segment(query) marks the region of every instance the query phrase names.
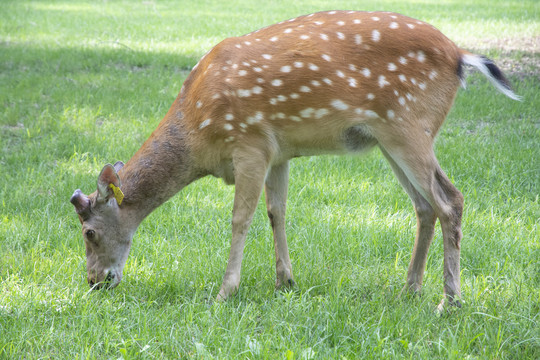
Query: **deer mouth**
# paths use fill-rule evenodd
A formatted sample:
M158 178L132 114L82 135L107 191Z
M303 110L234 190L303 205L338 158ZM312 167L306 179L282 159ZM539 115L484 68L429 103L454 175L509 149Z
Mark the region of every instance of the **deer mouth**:
M90 285L91 290L107 289L111 289L115 287L120 283L116 280L116 276L112 271L108 272L104 280L99 282L96 282L92 279L88 279L89 287Z

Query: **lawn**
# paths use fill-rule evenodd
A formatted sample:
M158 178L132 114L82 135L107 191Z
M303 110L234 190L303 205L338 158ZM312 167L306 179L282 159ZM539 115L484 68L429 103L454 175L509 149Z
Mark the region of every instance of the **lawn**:
M111 359L202 358L327 359L331 358L496 359L539 359L540 351L540 4L537 0L357 1L129 1L1 1L0 23L0 359ZM361 158L327 156L292 160L286 230L297 287L292 291L275 292L275 263L271 230L262 199L247 239L240 291L225 303L214 303L222 279L230 247L230 222L234 188L212 177L192 184L149 216L138 229L120 286L110 291L89 291L85 270L85 253L78 220L69 199L76 187L87 193L94 191L97 175L104 164L129 159L165 115L190 70L204 53L225 37L245 34L261 27L302 14L334 8L360 10L390 10L431 22L462 47L487 55L500 65L524 100L518 103L499 94L481 74L469 74L467 88L461 90L434 147L442 167L465 196L461 261L463 307L437 315L434 311L443 294L442 237L439 226L429 253L422 297L398 297L405 280L417 224L410 202L378 149Z

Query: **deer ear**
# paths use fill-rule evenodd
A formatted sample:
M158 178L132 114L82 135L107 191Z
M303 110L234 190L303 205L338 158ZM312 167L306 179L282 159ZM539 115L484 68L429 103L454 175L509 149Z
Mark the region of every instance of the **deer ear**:
M106 164L98 177L97 183L98 197L98 201L108 201L111 197L115 197L119 205L122 203L123 195L120 189L121 184L120 179L114 166L110 164Z

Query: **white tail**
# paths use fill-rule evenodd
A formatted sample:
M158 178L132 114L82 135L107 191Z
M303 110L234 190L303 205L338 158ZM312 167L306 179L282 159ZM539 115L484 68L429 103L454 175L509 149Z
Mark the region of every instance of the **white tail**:
M134 231L147 214L191 182L206 175L215 175L236 186L232 223L232 240L230 256L219 298L225 299L238 288L244 243L258 201L264 186L267 207L273 230L276 256L277 286L294 284L285 233L285 221L289 160L294 157L327 153L356 153L379 146L414 205L418 220L417 236L409 268L406 290L420 291L428 250L432 240L436 219L440 219L444 240L444 290L450 302L459 306L460 289L459 262L463 198L439 166L433 151L433 140L451 107L460 82L463 63L478 67L506 96L517 99L502 74L492 62L457 48L448 38L428 24L399 14L376 12L333 11L307 15L271 26L241 37L226 39L204 56L186 80L178 97L157 129L127 164L107 165L100 175L98 191L88 197L77 190L71 199L80 217L87 246L88 278L91 283L107 282L115 286L119 281ZM126 195L121 204L116 201L119 189Z
M501 92L510 98L519 101L523 99L514 93L511 88L510 84L496 65L489 59L485 57L473 54L468 53L464 53L462 57L463 63L476 67L481 73L485 75L496 88Z

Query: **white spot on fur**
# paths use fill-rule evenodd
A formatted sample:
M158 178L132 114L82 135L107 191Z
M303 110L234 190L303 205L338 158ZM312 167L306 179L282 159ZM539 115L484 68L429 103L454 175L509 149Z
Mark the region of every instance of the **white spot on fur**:
M322 21L315 21L314 24L318 25L322 25L325 23Z
M285 32L287 34L292 32L293 30L289 28L288 28L284 30L284 34Z
M247 123L251 125L259 122L263 120L264 119L264 115L263 113L259 111L253 116L248 117L246 120Z
M289 119L296 122L300 122L303 120L300 117L296 116L289 116Z
M251 44L251 42L247 41L245 41L244 44L248 46L252 45Z
M383 88L384 86L389 85L391 84L386 80L386 79L384 75L380 75L378 78L378 83L379 87Z
M294 63L294 67L298 68L302 68L304 66L303 62L297 61Z
M424 52L420 50L421 51L418 51L417 55L417 59L418 61L423 63L425 61L426 57Z
M227 113L225 116L225 120L230 121L234 119L234 115L230 113Z
M300 116L304 118L308 118L312 117L312 116L315 111L313 108L307 108L299 112Z
M257 72L261 72L264 70L260 67L255 67L254 66L253 71Z
M367 110L364 112L367 117L372 118L377 118L378 116L379 115L375 112L371 110Z
M388 63L388 70L391 71L395 71L397 70L397 66L393 63Z
M251 90L247 89L238 89L237 91L237 95L240 97L247 97L251 96Z
M234 129L233 125L232 125L228 123L227 122L224 126L224 129L228 131L230 131Z
M202 129L206 127L211 124L211 119L207 119L205 120L200 124L199 129Z
M325 108L321 108L321 109L316 110L314 115L316 119L320 119L325 116L329 114L329 110Z
M398 77L401 82L406 82L407 80L405 75L401 74L398 76Z
M308 40L310 38L309 35L304 35L306 34L302 35L301 34L300 39L304 40Z
M387 113L387 117L390 121L391 120L395 118L395 112L392 110L388 110Z
M262 54L262 57L265 59L270 60L272 59L272 55L268 54Z
M419 87L421 90L425 90L426 88L426 84L425 83L421 83L420 82Z
M313 86L318 87L322 84L320 82L316 80L312 80L311 83Z
M337 99L331 101L331 106L338 110L347 110L349 107L349 105L348 105L341 100Z
M357 86L357 80L354 78L351 77L349 78L348 79L349 86L356 88Z
M345 34L342 33L342 32L338 32L336 33L338 38L338 39L343 40L345 39Z
M282 66L280 70L280 71L284 73L288 73L291 72L291 68L292 70L291 66L285 65L287 66Z
M362 74L367 78L369 78L371 76L371 72L370 69L366 68L365 67L362 71Z
M345 74L340 70L337 70L336 73L337 76L341 78L345 78Z
M329 62L332 61L332 58L328 55L327 54L323 54L321 57L325 60Z
M346 25L345 24L345 22L343 21L339 21L338 20L337 25L342 26Z
M407 26L411 29L414 29L415 27L415 25L408 23L407 22Z
M399 61L400 64L405 65L407 64L407 59L405 57L401 56L400 56L398 61Z
M368 93L366 97L368 100L373 100L375 97L376 96L372 93Z
M399 97L398 101L400 105L404 106L406 102L406 101L404 97Z
M274 42L275 42L279 39L277 38L279 37L275 36L271 38L270 37L269 41Z
M329 38L326 34L322 33L321 32L320 37L321 39L327 41L329 40Z
M381 19L379 17L373 16L372 19L374 21L378 21Z
M438 72L434 70L432 70L429 75L429 79L432 80L436 78L438 74Z
M389 26L390 29L398 29L399 27L398 23L396 22L391 22Z
M349 64L349 68L351 71L355 71L357 70L355 65L353 64Z
M323 78L322 81L327 84L330 85L334 84L333 83L332 80L331 80L327 78Z
M262 93L263 90L262 87L258 86L256 86L252 88L251 91L253 94L257 94L257 95Z
M197 101L196 104L196 108L201 108L202 106L202 102L201 101Z
M258 78L256 79L257 83L261 84L265 82L266 81L262 78Z
M307 93L311 92L311 89L307 86L301 86L299 90L301 92Z
M361 24L361 20L360 19L356 19L352 21L354 22L352 23L357 24Z
M247 71L245 70L240 70L239 72L238 70L238 74L239 76L243 76L247 75Z
M379 31L377 30L373 30L372 33L372 39L374 42L378 42L380 40L380 36L381 36Z
M319 67L317 65L310 63L308 66L310 70L314 71L318 71L319 69Z
M277 98L278 101L281 102L285 102L288 98L286 96L282 95L278 95Z
M289 95L291 99L297 99L301 96L300 95L296 93L292 93Z
M279 79L276 79L272 80L271 84L274 86L277 86L275 87L283 85L283 81Z

